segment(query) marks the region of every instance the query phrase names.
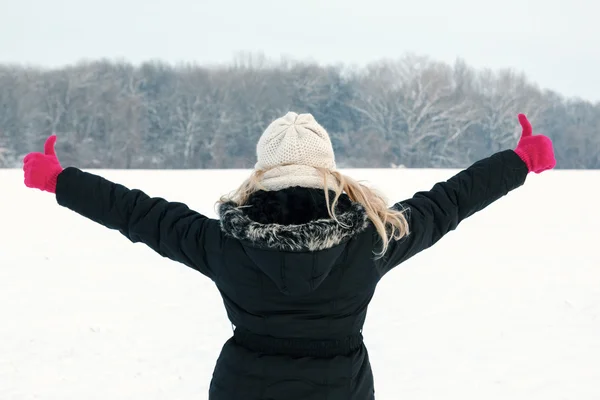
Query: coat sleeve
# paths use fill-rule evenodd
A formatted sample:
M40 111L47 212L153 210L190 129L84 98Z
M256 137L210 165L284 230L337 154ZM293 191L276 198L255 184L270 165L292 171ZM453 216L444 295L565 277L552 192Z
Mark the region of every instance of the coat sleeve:
M432 246L448 233L456 229L460 222L477 212L524 184L528 171L527 166L513 150L506 150L479 161L446 181L435 184L431 190L416 193L412 198L395 204L393 208L406 211L409 224L409 235L397 241L392 240L385 255L376 261L381 275L420 252Z
M58 204L110 229L117 230L134 243L142 242L162 256L184 264L215 280L216 272L213 265L209 264L209 253L219 251L222 236L218 221L191 210L183 203L169 202L164 199L152 197L137 189L132 190L122 185L111 182L99 176L69 166L57 178L56 197Z

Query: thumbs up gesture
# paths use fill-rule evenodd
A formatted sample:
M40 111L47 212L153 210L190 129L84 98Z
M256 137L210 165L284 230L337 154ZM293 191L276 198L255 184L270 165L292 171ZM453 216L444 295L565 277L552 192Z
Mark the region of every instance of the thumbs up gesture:
M60 164L55 152L54 146L57 138L55 135L51 135L45 142L44 153L36 152L30 153L26 155L23 161L24 179L25 185L30 188L34 188L52 193L56 193L56 187L58 175L62 172L63 168Z
M522 128L522 134L515 151L525 163L530 171L538 174L544 171L554 168L556 165L556 161L554 153L553 146L551 139L543 135L532 135L532 127L525 114L519 114L518 118Z

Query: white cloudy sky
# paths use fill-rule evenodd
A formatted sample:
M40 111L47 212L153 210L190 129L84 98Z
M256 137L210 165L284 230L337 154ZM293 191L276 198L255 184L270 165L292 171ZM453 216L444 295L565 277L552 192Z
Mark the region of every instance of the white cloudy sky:
M399 0L137 0L0 0L0 61L58 66L84 59L103 58L124 58L137 63L151 58L169 61L228 62L237 51L256 51L274 57L284 54L296 58L309 58L323 63L338 62L363 64L383 57L396 57L408 51L451 62L460 56L473 66L513 67L524 71L541 86L566 94L600 102L600 4L592 0Z

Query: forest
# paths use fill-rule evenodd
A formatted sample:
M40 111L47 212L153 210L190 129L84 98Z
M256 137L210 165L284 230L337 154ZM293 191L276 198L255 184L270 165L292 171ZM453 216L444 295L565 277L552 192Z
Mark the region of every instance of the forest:
M256 143L267 124L289 111L312 113L331 135L339 168L462 168L499 150L514 148L520 135L517 113L526 113L533 125L534 132L548 135L554 142L558 169L600 169L600 104L562 95L542 88L522 73L512 70L475 69L462 59L450 64L419 55L407 54L394 59L380 60L362 67L342 65L321 65L313 62L289 60L272 61L261 55L241 54L225 65L171 64L154 60L138 65L112 60L91 60L53 70L23 65L0 65L0 168L20 168L22 157L30 151L40 151L47 136L54 133L58 136L56 149L63 166L74 165L82 168L149 169L250 168L255 164Z

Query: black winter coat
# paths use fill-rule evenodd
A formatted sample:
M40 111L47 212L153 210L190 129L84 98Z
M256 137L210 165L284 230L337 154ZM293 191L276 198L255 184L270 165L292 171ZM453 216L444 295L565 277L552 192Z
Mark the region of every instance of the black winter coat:
M151 197L138 190L132 190L98 176L69 167L58 176L56 197L59 204L111 229L116 229L133 242L142 242L163 256L187 265L213 280L223 299L228 316L235 328L233 337L224 344L211 380L209 400L374 400L374 383L367 351L362 340L362 329L369 304L380 279L394 267L435 243L463 220L523 184L528 172L525 164L512 150L500 152L480 161L446 181L438 183L429 191L420 192L394 206L406 208L411 232L408 237L392 242L384 258L374 259L380 241L362 206L343 196L338 207L339 224L328 217L322 190L292 188L274 192L257 192L249 199L250 208L228 203L220 206L220 220L210 219L190 209L184 204Z

